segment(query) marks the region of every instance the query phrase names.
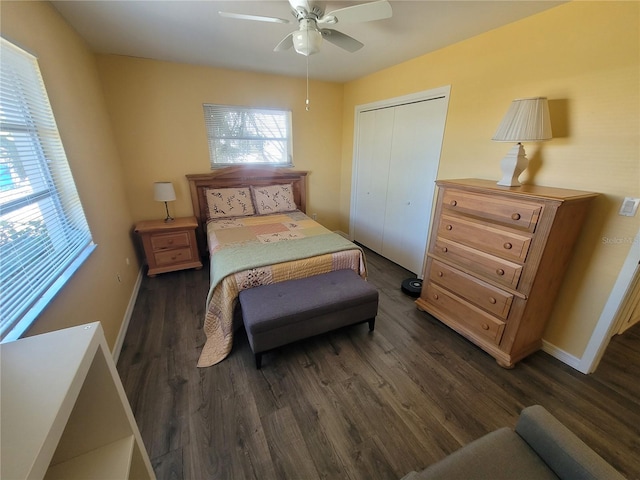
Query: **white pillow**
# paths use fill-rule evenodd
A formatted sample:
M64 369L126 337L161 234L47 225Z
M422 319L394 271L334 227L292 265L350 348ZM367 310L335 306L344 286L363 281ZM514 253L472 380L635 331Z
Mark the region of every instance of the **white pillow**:
M230 217L254 215L255 213L249 188L223 188L219 189L206 189L205 194L207 205L208 218L215 218Z
M268 214L292 211L297 209L293 195L293 188L292 184L278 184L267 186L251 186L251 190L256 212L259 214Z

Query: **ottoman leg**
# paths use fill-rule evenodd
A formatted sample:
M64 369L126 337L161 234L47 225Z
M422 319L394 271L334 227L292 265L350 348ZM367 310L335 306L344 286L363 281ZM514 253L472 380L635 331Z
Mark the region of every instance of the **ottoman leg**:
M255 356L256 369L261 369L262 357L262 353L256 353Z
M375 317L369 320L368 319L369 330L370 332L374 331L375 323Z

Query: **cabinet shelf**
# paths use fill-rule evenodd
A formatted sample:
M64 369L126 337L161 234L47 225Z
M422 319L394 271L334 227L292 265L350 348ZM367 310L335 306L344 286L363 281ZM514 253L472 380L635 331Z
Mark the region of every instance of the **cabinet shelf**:
M155 477L127 399L108 349L100 323L89 324L26 338L0 345L1 377L1 424L0 453L3 460L0 472L2 478L18 479L29 478L65 479L84 478L104 478L117 479L136 478L151 479Z
M124 479L129 477L129 468L134 447L134 437L132 436L116 441L61 463L49 467L45 476L45 480L85 480L89 478L96 480Z

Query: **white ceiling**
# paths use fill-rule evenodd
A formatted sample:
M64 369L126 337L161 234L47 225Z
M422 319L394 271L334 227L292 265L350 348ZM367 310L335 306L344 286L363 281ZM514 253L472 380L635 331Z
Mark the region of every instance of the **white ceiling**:
M52 1L55 7L89 44L97 52L234 69L304 77L306 73L306 58L292 50L273 52L275 45L297 27L288 2L284 0L275 1L151 0L142 1L96 0ZM391 0L393 18L365 23L338 25L332 27L361 41L366 46L354 53L349 53L325 41L320 52L309 57L309 76L314 79L341 82L352 80L554 7L564 2L545 0L532 1L516 0L507 1L457 0L440 1L422 0L405 1ZM224 18L218 15L219 11L279 17L293 20L288 25ZM314 5L323 5L326 12L363 2L359 1L310 1ZM525 42L535 32L523 32L522 38Z

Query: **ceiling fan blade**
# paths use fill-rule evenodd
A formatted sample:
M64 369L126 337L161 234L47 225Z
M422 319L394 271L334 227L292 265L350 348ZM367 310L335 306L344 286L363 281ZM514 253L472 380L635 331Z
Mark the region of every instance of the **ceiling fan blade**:
M289 49L293 47L293 36L295 32L292 32L285 37L278 43L274 49L274 51L284 51Z
M330 29L322 29L321 32L324 39L331 43L352 53L358 50L365 45L352 37L336 30Z
M271 17L254 15L237 13L218 11L219 15L226 18L231 18L236 19L257 21L287 24L291 22L289 20L276 17Z
M390 3L386 0L379 0L373 2L360 4L335 10L328 13L318 20L318 24L354 23L373 21L388 18L392 16L392 9Z

